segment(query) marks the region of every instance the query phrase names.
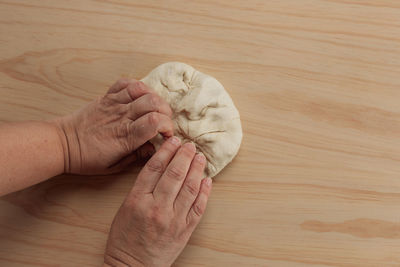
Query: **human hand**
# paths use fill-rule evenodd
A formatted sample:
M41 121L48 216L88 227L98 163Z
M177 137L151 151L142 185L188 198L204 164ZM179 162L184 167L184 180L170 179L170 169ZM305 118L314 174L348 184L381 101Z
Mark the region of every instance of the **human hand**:
M170 118L172 113L168 104L142 82L134 80L120 79L110 88L106 94L92 102L74 114L56 120L54 124L58 126L64 150L64 172L79 174L107 174L116 172L121 170L140 157L147 157L154 153L154 148L148 141L159 133L166 137L173 136L173 124Z
M196 154L195 146L191 143L187 143L181 146L178 137L172 137L167 140L141 170L133 187L115 217L110 232L104 259L104 266L170 266L181 252L188 241L204 212L211 189L211 178L202 179L205 163L205 157L201 154Z

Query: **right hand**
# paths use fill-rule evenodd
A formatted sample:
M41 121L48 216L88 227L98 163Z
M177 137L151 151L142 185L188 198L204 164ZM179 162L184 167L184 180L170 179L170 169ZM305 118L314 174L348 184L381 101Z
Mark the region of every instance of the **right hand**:
M188 143L181 146L178 137L170 137L147 163L139 174L133 187L118 212L113 222L110 233L104 258L104 266L170 266L182 251L204 212L211 189L211 178L202 179L206 161L204 155L196 153L194 144Z

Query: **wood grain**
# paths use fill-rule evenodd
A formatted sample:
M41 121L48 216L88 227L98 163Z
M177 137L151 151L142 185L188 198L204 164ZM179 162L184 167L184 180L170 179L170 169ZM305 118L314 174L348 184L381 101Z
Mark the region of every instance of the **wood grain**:
M163 1L81 0L62 1L40 0L0 1L0 121L41 120L70 113L104 92L120 75L133 75L139 79L159 64L168 61L183 61L217 78L228 90L241 114L244 132L244 139L238 156L216 179L206 215L175 266L400 266L400 2L393 0L347 0L213 1L209 0L191 1L168 0ZM61 176L0 199L0 266L100 266L110 222L132 184L140 167L136 166L122 174L104 177Z

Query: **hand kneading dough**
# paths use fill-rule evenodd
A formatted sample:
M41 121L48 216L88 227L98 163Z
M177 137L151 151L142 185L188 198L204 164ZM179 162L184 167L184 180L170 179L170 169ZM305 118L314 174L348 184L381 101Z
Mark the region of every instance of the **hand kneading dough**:
M181 138L183 143L193 141L198 150L204 154L207 160L207 165L204 173L211 178L219 172L232 160L239 150L242 138L242 129L239 114L230 97L221 84L214 78L198 71L186 64L177 62L170 62L161 65L150 72L142 81L153 89L163 98L169 103L173 112L173 120L175 124L175 135ZM163 139L160 135L151 140L157 150L161 144Z

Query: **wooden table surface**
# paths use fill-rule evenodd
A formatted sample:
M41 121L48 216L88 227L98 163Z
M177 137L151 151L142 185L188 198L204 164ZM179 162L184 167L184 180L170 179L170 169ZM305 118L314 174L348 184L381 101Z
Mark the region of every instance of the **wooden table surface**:
M48 0L0 0L0 118L1 122L48 119L70 113L102 94L119 76L132 74L139 79L162 62L181 61L217 78L228 90L241 114L244 137L238 156L216 179L206 214L184 251L175 263L179 266L400 266L400 2L395 0L334 0L218 1L202 0L196 1ZM124 173L106 177L87 177L64 175L27 189L4 197L0 201L0 266L100 266L110 224L120 204L134 182L139 165Z

